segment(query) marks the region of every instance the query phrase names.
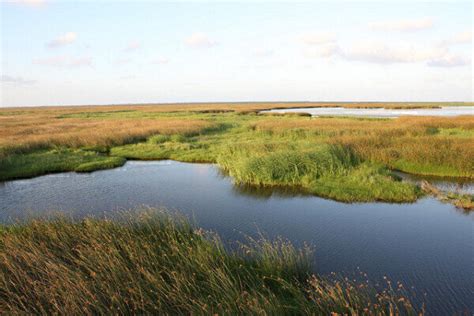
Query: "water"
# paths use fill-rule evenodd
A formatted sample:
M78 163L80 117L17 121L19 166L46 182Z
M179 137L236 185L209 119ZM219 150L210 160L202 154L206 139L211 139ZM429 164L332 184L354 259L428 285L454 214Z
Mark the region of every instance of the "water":
M263 113L267 112L278 113L285 113L289 112L296 113L300 112L305 113L309 113L313 116L355 116L366 117L389 118L394 118L402 116L447 116L449 117L463 115L474 115L474 106L450 106L448 107L444 107L432 109L388 109L380 108L362 109L354 108L332 107L301 108L281 109L277 109L265 111L260 111Z
M241 240L244 234L255 235L261 231L271 238L279 235L287 238L297 245L308 242L315 247L315 272L325 274L332 272L351 275L359 269L367 273L372 282L380 282L385 275L393 281L401 280L406 287L414 286L418 299L426 293L425 301L430 314L445 315L467 310L473 311L474 277L473 214L466 214L447 204L443 204L432 198L424 198L413 204L397 204L375 203L347 204L299 194L287 189L269 190L258 190L248 187L235 187L229 178L223 176L215 166L207 164L189 164L170 161L155 162L127 162L124 167L87 174L67 173L43 176L32 179L0 183L0 222L7 223L32 216L43 216L53 210L59 210L76 218L92 215L102 216L106 211L122 210L144 205L158 207L163 206L180 211L194 218L199 226L218 232L226 242Z
M474 180L466 178L447 178L432 176L423 176L413 175L401 172L394 171L394 173L406 181L412 182L420 185L423 181L427 181L441 191L446 192L453 192L459 194L465 194L474 195Z

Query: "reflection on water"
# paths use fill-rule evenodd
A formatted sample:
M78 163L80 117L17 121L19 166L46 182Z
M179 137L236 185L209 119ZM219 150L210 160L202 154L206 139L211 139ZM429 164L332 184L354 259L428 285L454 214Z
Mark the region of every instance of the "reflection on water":
M389 118L393 118L403 116L451 116L470 115L474 115L474 106L447 106L449 107L444 107L429 109L430 108L410 109L390 109L378 108L360 109L354 108L332 107L301 108L281 109L276 109L265 111L261 111L261 113L271 112L272 113L309 113L313 116L357 116L366 117Z
M234 184L233 189L237 195L241 195L250 197L258 199L268 199L277 197L278 198L289 198L307 196L311 196L311 194L307 193L301 188L289 186L258 186L246 184Z
M305 241L315 246L314 264L316 272L326 275L333 271L342 274L352 274L360 268L375 282L383 280L383 276L402 281L407 286L414 286L419 298L426 292L427 309L432 314L444 315L469 309L474 310L472 298L474 279L473 273L474 239L473 226L474 214L462 215L451 205L441 203L431 198L425 198L411 204L365 203L349 204L341 203L295 192L288 188L263 188L257 189L247 186L234 186L229 178L222 175L215 166L207 164L190 164L167 161L155 162L127 162L123 167L86 174L67 173L44 176L32 179L6 182L0 185L0 222L7 223L32 216L42 216L58 210L74 218L81 218L85 216L110 216L119 210L133 209L139 206L164 207L181 212L195 219L199 226L215 231L227 242L241 240L244 233L255 237L260 230L270 237L284 236L300 247Z
M474 194L474 179L462 178L436 177L434 176L421 176L409 174L397 171L394 171L393 173L406 181L411 181L411 182L419 184L423 181L427 181L434 186L440 190L444 192L452 192L460 194Z

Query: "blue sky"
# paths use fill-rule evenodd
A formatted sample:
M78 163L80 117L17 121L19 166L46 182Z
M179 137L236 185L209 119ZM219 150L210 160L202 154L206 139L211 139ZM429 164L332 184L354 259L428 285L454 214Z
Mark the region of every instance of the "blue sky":
M472 22L473 8L471 2L395 2L315 1L310 3L270 2L251 3L185 2L166 3L162 2L76 1L15 0L1 3L1 106L225 101L472 101Z

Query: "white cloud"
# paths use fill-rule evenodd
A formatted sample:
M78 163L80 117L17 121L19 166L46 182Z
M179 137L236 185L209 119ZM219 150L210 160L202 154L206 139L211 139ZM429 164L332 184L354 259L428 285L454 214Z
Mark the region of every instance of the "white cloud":
M168 58L161 56L159 56L159 57L155 59L150 62L152 64L165 64L169 63L170 60Z
M131 52L136 50L140 48L141 46L141 44L137 41L132 41L122 50L125 52Z
M253 56L260 57L268 57L273 55L274 54L274 50L270 49L262 48L260 48L253 51Z
M198 48L208 48L216 45L218 43L217 42L210 39L205 33L200 32L196 32L192 34L192 35L185 39L185 44L188 46Z
M317 57L322 58L327 58L340 54L340 50L339 46L335 43L327 43L329 44L319 45L313 48L313 46L305 48L303 51L303 55L306 57L311 58Z
M44 0L13 0L8 2L10 2L10 3L22 5L34 7L38 7L44 5L48 1Z
M300 38L302 42L308 45L318 45L332 43L336 42L336 38L334 33L328 32L317 32L313 33L308 33L301 36Z
M369 27L374 30L391 31L401 31L405 32L410 31L416 31L421 30L428 29L433 27L434 23L432 18L418 18L420 19L400 20L381 21L369 23Z
M131 80L136 78L136 76L134 75L127 75L119 77L120 80Z
M360 41L347 48L340 47L336 42L330 42L325 44L315 45L309 45L304 48L303 55L309 58L329 58L335 56L339 57L348 61L355 61L379 64L408 63L425 62L428 66L437 67L452 67L469 65L471 60L462 56L450 54L448 47L444 45L434 46L430 47L405 43L399 43L388 45L379 41ZM461 33L452 38L458 42L462 42L466 41L467 35Z
M43 58L38 58L33 60L34 64L54 67L61 68L74 68L87 66L88 67L92 66L92 57L79 57L57 56L53 57Z
M30 85L36 83L36 81L34 80L25 79L21 77L17 77L6 75L1 75L0 78L0 82L8 84L23 85Z
M473 35L472 31L468 30L466 30L466 31L455 34L450 38L441 42L441 45L446 45L465 44L472 43Z
M359 42L341 53L343 57L349 60L370 62L383 64L396 63L407 63L425 61L440 58L446 54L446 50L439 48L415 47L414 45L400 44L396 46L389 46L380 42Z
M51 48L55 48L67 45L73 43L77 38L77 34L73 32L68 32L61 35L55 39L47 43L47 46Z
M427 63L429 66L438 67L453 67L469 65L471 61L469 59L462 56L456 55L452 55L448 54L440 58L432 60Z
M130 58L122 58L115 60L115 62L114 63L118 65L123 65L128 64L132 62L132 59Z

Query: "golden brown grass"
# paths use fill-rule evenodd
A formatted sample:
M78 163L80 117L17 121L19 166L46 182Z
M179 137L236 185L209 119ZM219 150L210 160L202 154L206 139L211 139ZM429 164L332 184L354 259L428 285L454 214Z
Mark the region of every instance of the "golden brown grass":
M423 117L402 117L397 119L383 120L362 120L342 118L314 118L305 120L292 118L270 119L256 122L254 126L256 130L278 133L287 133L293 130L307 130L314 137L324 138L329 143L341 144L352 148L359 157L383 163L393 168L415 173L442 175L456 175L474 178L474 137L471 136L474 130L474 116L463 116L453 118Z
M77 118L59 118L65 111L48 109L43 111L37 109L30 111L0 112L0 156L15 152L27 152L32 150L54 146L78 147L83 146L105 146L118 145L143 140L147 137L154 134L173 134L180 133L184 134L197 132L212 125L207 121L196 119L181 119L173 118L143 119L138 118L126 119L99 119ZM74 109L65 113L74 113Z

